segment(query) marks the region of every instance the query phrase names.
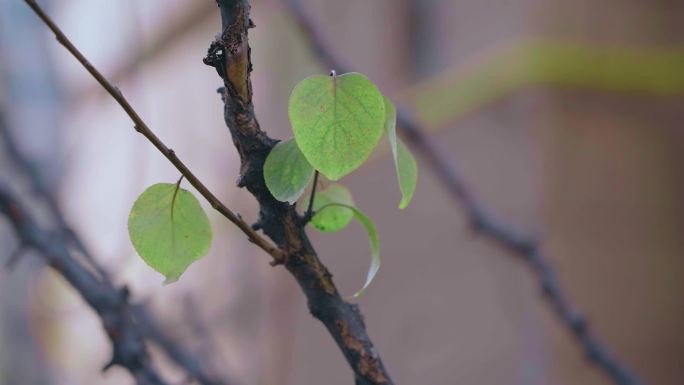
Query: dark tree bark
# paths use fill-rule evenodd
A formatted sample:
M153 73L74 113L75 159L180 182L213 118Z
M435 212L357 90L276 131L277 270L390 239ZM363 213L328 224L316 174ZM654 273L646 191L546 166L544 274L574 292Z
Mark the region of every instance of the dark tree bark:
M220 90L225 104L224 118L241 158L241 167L238 185L247 189L257 200L260 206L259 220L255 227L259 228L284 251L283 260L275 260L275 264L283 264L296 280L306 296L311 314L323 323L339 347L353 371L358 385L385 384L393 383L369 337L358 306L347 302L341 297L328 270L319 259L304 230L305 222L292 205L275 200L267 189L263 177L263 163L277 141L269 137L261 130L254 111L250 73L252 69L248 39L248 29L255 26L249 17L250 6L247 0L219 0L218 4L220 9L223 31L219 38L211 44L205 63L215 67L224 82L224 87Z

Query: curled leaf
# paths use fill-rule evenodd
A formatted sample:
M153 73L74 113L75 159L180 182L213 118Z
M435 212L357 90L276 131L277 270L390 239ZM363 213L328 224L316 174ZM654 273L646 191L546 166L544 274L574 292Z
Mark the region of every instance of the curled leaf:
M413 156L406 146L396 135L396 108L389 98L384 97L386 115L385 128L391 148L399 186L402 196L399 206L400 210L406 208L412 199L417 183L417 165Z
M361 289L351 296L351 298L357 298L363 295L375 277L380 267L380 262L379 237L375 226L371 219L354 206L337 203L330 203L329 205L325 206L321 209L322 211L336 209L342 209L350 211L357 220L364 228L368 236L371 250L371 263L368 271L366 280Z

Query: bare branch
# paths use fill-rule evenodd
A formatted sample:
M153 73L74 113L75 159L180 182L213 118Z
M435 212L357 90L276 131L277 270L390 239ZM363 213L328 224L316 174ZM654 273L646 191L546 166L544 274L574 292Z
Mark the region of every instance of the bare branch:
M433 172L437 174L442 185L449 191L455 202L464 207L475 230L497 242L513 254L518 256L525 262L535 275L547 302L560 320L574 337L578 344L585 350L588 359L605 372L605 374L617 384L624 385L638 385L643 384L624 363L620 361L607 349L605 345L590 329L585 318L568 299L550 262L541 249L539 242L532 236L513 227L491 214L478 198L471 194L463 179L440 150L427 136L411 116L397 105L397 124L401 134L419 153L426 161ZM342 72L344 66L334 56L309 18L299 0L288 0L289 8L309 43L312 50L326 68L336 68Z

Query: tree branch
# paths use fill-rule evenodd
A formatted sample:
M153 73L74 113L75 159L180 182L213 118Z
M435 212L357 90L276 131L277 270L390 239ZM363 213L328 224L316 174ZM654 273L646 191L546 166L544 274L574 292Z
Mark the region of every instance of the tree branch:
M222 91L225 104L225 119L242 160L239 186L246 187L260 203L260 220L263 230L279 247L272 246L245 222L222 204L190 171L178 158L175 153L163 144L142 120L117 88L112 85L96 68L92 66L37 4L34 0L24 0L55 34L56 38L117 101L135 124L136 130L145 136L217 210L247 234L250 240L269 253L276 263L284 264L297 280L307 297L310 311L318 319L322 321L337 343L354 372L357 385L393 384L368 336L358 306L344 301L337 290L326 267L319 260L305 233L293 206L276 201L270 194L264 183L262 172L264 160L276 142L261 131L254 115L251 94L249 47L247 40L247 29L253 26L248 16L249 6L248 1L218 1L224 28L221 38L213 43L205 62L216 67L226 86Z
M334 339L354 372L357 385L394 384L367 334L362 316L357 305L344 301L338 291L327 268L322 264L310 242L294 206L275 200L267 189L263 177L263 163L276 142L260 129L254 111L250 73L252 69L248 39L248 29L255 26L249 18L250 3L245 0L218 0L223 28L222 34L211 45L205 63L215 67L224 82L222 93L224 104L224 118L241 159L240 179L238 185L246 188L257 200L260 206L259 222L263 231L285 252L286 257L282 262L299 284L306 297L310 313L322 322Z
M243 231L251 242L255 244L272 256L275 261L282 260L283 256L282 252L253 230L250 225L243 220L224 205L190 170L180 159L173 150L167 147L154 133L140 117L118 88L112 85L83 55L71 42L54 22L34 0L24 0L56 36L57 41L65 47L115 100L127 114L133 122L137 131L148 139L178 170L199 193L210 203L212 207Z
M132 318L128 301L128 288L115 289L97 278L87 269L77 262L62 239L61 234L41 228L27 210L11 194L7 187L0 185L0 212L8 218L20 242L38 251L56 271L60 273L79 293L92 309L96 311L113 346L112 360L102 369L105 370L114 365L120 365L128 369L139 385L162 385L166 384L152 365L141 334Z
M492 215L479 199L470 193L466 183L440 150L427 136L407 111L397 106L397 125L402 135L409 143L425 160L432 171L436 173L444 188L448 190L455 202L464 207L475 230L497 242L513 254L521 258L533 272L542 290L545 299L556 315L574 337L577 343L584 349L588 359L604 372L615 384L626 385L638 385L643 384L639 378L633 374L629 368L612 354L601 340L592 332L584 316L569 300L549 260L544 254L538 241L534 237L507 224L502 220ZM299 25L313 52L327 68L336 68L342 72L347 72L328 47L307 15L299 0L288 0L289 8Z
M97 282L113 297L125 290L114 286L107 271L100 265L84 246L79 236L68 224L63 213L60 209L52 192L45 184L30 161L21 151L9 132L2 110L0 108L0 135L9 159L14 164L18 171L28 178L32 188L43 201L47 203L50 216L57 219L57 226L55 237L49 241L61 243L63 250L68 250L72 243L76 248L87 260L91 269L81 266L80 270L88 272L95 271L99 277L92 276L90 282ZM125 304L126 311L121 311L120 318L127 318L129 309L134 320L134 324L139 330L137 334L152 341L161 348L164 353L190 376L203 385L221 385L226 383L214 378L206 372L198 360L182 346L174 341L163 329L148 309L140 304ZM34 248L41 252L44 257L49 260L45 253L48 249L27 241L31 237L23 233L19 235L20 247L7 263L16 263L19 253L29 248ZM72 254L67 254L71 259L66 265L74 265L77 270L80 264ZM11 202L13 198L6 188L6 202ZM56 269L63 275L63 271Z

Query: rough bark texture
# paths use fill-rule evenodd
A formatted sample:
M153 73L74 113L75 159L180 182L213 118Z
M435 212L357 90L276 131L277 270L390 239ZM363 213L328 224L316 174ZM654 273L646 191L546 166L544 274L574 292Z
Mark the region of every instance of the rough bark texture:
M245 188L258 200L260 207L259 221L254 227L261 228L285 253L285 257L274 262L284 265L297 281L306 296L311 314L323 323L337 343L355 374L356 384L393 384L367 333L362 316L357 305L346 302L340 295L327 268L321 263L304 230L304 225L294 206L275 200L267 189L263 177L263 164L268 154L277 141L267 136L260 128L255 115L252 100L250 48L248 42L248 29L255 26L249 18L250 5L247 0L218 0L224 32L211 44L205 63L215 67L224 81L224 87L220 89L225 105L224 118L241 158L241 167L238 185Z

